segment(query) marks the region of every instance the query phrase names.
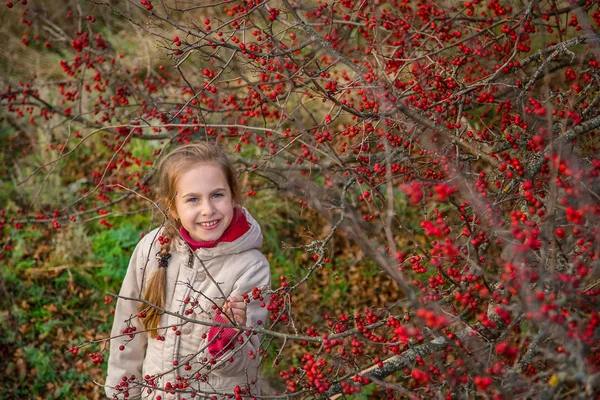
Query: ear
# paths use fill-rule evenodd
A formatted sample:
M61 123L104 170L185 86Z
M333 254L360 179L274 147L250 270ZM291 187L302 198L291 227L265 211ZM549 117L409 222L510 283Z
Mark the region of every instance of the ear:
M175 201L173 201L168 211L168 216L173 219L175 220L179 220L179 216L177 211Z

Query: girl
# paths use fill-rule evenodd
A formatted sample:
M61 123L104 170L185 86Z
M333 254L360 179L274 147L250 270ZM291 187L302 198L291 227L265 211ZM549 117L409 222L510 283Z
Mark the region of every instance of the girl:
M158 400L222 397L228 394L245 395L259 395L258 375L260 339L256 334L234 328L236 325L261 328L268 315L259 291L270 286L270 270L268 262L259 250L262 243L260 226L239 203L239 191L232 166L221 148L213 143L196 143L177 148L165 157L159 168L159 197L168 217L164 226L149 233L139 242L133 254L117 301L111 337L106 393L111 398L125 399L146 398ZM214 326L215 322L229 327Z

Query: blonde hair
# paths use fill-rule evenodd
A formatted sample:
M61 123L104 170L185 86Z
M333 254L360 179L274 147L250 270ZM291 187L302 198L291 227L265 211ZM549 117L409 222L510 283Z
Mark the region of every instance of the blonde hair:
M236 175L231 163L224 150L221 146L213 142L199 142L178 147L163 158L158 169L158 186L159 204L165 213L167 219L162 233L161 248L160 252L164 258L169 256L172 240L178 236L181 222L173 218L175 207L175 200L177 184L180 174L198 164L215 164L221 167L229 185L233 200L239 205L240 197ZM153 338L157 336L157 330L162 313L155 307L164 308L166 301L165 297L166 287L166 268L160 266L150 279L143 293L143 299L154 306L150 306L145 303L140 303L138 310L142 324Z

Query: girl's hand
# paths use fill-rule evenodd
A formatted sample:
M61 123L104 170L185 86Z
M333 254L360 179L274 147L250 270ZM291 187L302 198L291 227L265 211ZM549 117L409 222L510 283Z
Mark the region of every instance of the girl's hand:
M225 312L236 322L241 325L245 326L247 321L246 313L247 305L242 296L237 296L229 299L225 306Z

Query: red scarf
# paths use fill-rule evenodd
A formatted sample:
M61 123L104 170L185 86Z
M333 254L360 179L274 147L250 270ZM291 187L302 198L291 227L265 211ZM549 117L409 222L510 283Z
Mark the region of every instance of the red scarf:
M214 248L220 243L225 243L234 241L246 233L250 229L250 225L247 220L244 213L237 207L234 210L234 214L231 222L219 239L212 241L197 241L192 238L182 225L180 228L180 232L185 241L187 242L194 251L200 248Z

